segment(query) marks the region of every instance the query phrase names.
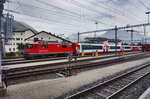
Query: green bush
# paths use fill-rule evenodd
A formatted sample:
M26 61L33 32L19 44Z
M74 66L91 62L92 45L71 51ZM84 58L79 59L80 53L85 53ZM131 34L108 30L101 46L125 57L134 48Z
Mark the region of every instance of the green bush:
M10 53L6 53L6 56L16 56L16 52L8 52Z

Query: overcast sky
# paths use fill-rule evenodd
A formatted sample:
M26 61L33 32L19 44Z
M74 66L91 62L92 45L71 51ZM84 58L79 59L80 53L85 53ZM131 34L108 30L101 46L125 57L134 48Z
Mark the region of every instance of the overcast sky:
M11 14L13 14L14 18L19 21L25 22L26 23L34 28L39 31L44 31L51 32L57 34L65 34L66 36L75 33L80 32L91 31L91 30L112 28L116 25L119 27L129 25L140 24L148 22L148 15L145 14L145 12L149 11L149 5L150 1L148 0L8 0L9 2L5 3L5 9L9 9ZM143 31L143 27L139 27L141 28L134 28L134 29L139 31ZM149 29L147 26L147 30ZM6 13L6 11L3 12Z

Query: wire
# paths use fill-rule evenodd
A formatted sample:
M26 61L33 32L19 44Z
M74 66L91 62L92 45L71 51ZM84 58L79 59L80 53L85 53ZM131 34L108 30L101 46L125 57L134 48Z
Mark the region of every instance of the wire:
M63 22L62 22L55 20L45 18L31 15L26 14L18 12L11 10L9 10L11 12L14 13L28 16L33 17L39 18L53 22L55 22L63 24L70 25L74 26L81 27L81 26L76 25ZM8 9L4 9L5 11L9 11L8 10Z
M63 11L67 11L68 12L68 10L63 9L48 3L46 3L39 0L35 0L46 5L48 5L58 9L63 10ZM110 25L99 21L99 20L98 23L104 24L103 25ZM93 20L93 19L88 19L91 20L95 22L96 20ZM76 14L74 12L71 13ZM83 18L87 19L87 18L83 17ZM82 16L78 14L77 15ZM69 11L70 12L70 11ZM106 15L105 15L106 16ZM107 16L108 17L108 16ZM112 26L112 25L111 26Z
M42 10L47 11L52 14L54 15L57 15L58 17L58 13L60 17L61 16L65 17L65 19L67 15L68 16L80 19L80 20L77 21L84 22L81 18L81 17L70 15L69 15L65 13L60 13L53 11L54 10L45 9L38 7L33 6L22 3L17 2L7 1L14 4L19 4L20 6L19 7L22 5L27 6L27 8L31 7L33 9ZM92 21L95 22L96 20L88 18L84 18L87 19L88 21ZM113 26L99 21L96 22L100 23L104 25L106 25ZM17 13L13 10L10 10L15 13ZM64 16L65 14L66 16ZM52 13L52 12L53 12L54 13ZM55 14L55 13L56 13L57 14Z
M138 0L146 9L150 11L150 9L140 0Z
M113 16L109 14L105 14L98 11L88 6L84 6L84 5L76 1L72 0L70 1L75 2L73 3L66 1L67 2L71 4L77 5L78 6L82 6L82 7L92 11L100 14L106 17L111 18L113 17L116 18L116 16ZM125 22L117 19L114 19L117 21L124 24L124 23L127 24Z
M135 21L131 19L117 12L112 10L99 5L96 3L96 4L87 0L83 0L97 6L101 7L105 9L113 12L126 18L132 20L130 21Z

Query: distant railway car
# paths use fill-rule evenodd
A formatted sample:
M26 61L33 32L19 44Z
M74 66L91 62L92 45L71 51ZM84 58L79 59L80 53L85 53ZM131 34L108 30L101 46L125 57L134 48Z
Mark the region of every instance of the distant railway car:
M142 50L145 51L150 51L150 44L142 44Z
M102 53L105 52L105 47L107 47L103 44L97 44L83 43L78 43L78 47L76 53L81 54L81 53L83 50L85 54L92 54L92 52L94 52L98 51L98 53Z
M45 57L51 55L59 55L57 54L63 55L67 55L69 53L73 53L73 51L72 44L26 44L25 52L24 57L28 59L28 58L32 58L32 59L36 57Z
M131 50L134 51L138 51L142 50L142 46L131 46Z
M123 50L126 51L131 51L132 50L131 46L127 45L123 45Z
M123 50L122 49L121 45L117 45L117 49L116 51L116 46L114 45L108 45L108 52L117 52L115 51L119 52Z

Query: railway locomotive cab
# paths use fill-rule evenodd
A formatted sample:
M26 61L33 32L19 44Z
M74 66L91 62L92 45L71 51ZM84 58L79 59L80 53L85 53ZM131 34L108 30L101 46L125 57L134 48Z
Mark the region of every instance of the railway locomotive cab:
M68 55L69 53L73 53L73 51L72 44L26 44L25 52L24 57L27 59L33 59L37 57L44 57L42 58L54 55Z

